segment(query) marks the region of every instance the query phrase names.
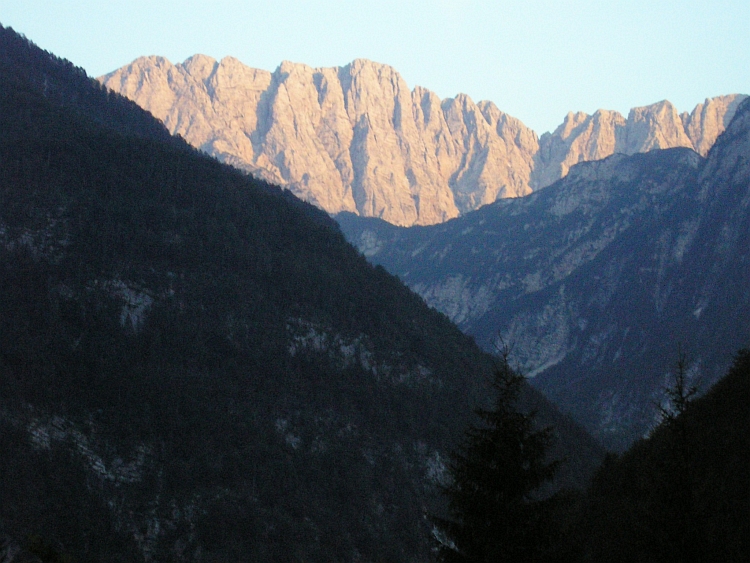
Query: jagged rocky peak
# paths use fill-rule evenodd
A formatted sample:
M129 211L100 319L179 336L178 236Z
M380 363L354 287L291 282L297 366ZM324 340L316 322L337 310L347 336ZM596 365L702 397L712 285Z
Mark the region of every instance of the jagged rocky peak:
M199 54L179 65L143 58L100 79L105 85L133 99L161 119L170 130L218 158L287 188L331 213L346 211L381 218L398 225L439 223L499 198L529 194L529 178L537 145L535 133L488 102L476 104L467 95L444 101L428 90L417 86L412 91L394 68L361 58L343 67L317 68L285 61L272 73L252 69L229 57L219 62ZM149 76L157 72L159 80L133 79L130 75Z
M734 104L733 118L723 134L719 136L707 155L707 161L700 178L702 185L701 196L705 199L709 193L715 193L716 187L715 177L724 180L726 184L736 187L745 193L741 197L740 207L746 209L750 206L750 163L748 157L750 153L750 98L744 97Z
M698 104L691 113L684 112L681 116L684 128L696 151L703 156L705 156L720 134L727 128L739 106L748 96L739 94L730 95L707 98L704 103Z
M573 164L604 158L617 152L630 153L685 145L704 155L728 122L742 96L734 95L708 100L690 113L680 116L668 101L631 110L627 119L615 111L599 110L592 115L570 112L559 128L538 138L536 133L489 101L475 102L465 93L443 100L424 87L410 88L394 67L359 58L342 67L316 68L284 60L274 72L250 68L231 56L220 60L197 54L177 66L162 57L144 57L100 79L105 85L125 95L161 119L170 131L217 158L286 188L332 214L344 211L380 218L401 226L437 224L502 198L518 197L547 186L566 175Z
M618 152L617 148L621 143L622 131L627 121L618 112L599 109L592 116L582 112L569 112L563 122L552 134L546 132L539 141L539 152L535 156L535 169L531 177L531 185L534 190L545 187L565 176L573 165L583 161L599 160Z
M678 147L685 147L694 148L685 131L676 109L669 101L664 100L655 104L630 109L625 129L625 140L619 151L628 154L634 154L638 152L646 152L653 149L660 149Z
M204 82L208 80L218 67L217 62L214 58L201 54L197 54L183 61L182 66L188 74Z
M705 104L700 104L690 113L678 114L674 106L667 100L650 105L631 109L626 120L619 112L600 109L592 115L581 112L570 112L555 132L543 134L539 142L539 150L535 155L534 169L531 175L531 187L535 190L545 187L565 176L573 165L579 162L601 159L615 153L632 154L657 149L680 147L690 148L704 156L716 139L725 129L739 104L746 96L736 94L706 100Z

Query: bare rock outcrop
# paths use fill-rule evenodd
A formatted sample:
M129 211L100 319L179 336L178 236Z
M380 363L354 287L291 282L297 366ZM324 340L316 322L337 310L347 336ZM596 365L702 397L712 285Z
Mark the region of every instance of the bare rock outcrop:
M684 147L693 148L692 143L685 132L682 122L675 108L669 101L663 101L647 106L632 108L629 113L621 146L616 147L615 152L621 152L627 154L634 154L638 152L645 152L655 149L661 149L677 147Z
M632 109L626 119L616 111L599 110L592 115L571 112L553 133L546 133L540 138L520 121L500 111L491 101L475 102L463 94L444 100L422 86L411 90L394 68L359 58L345 67L319 68L284 61L273 73L248 67L230 56L219 61L197 54L177 66L162 57L144 57L99 79L108 87L128 97L161 119L170 131L217 158L271 182L288 187L297 195L331 213L347 211L404 226L440 223L501 198L524 196L565 176L575 163L601 159L616 153L632 154L658 148L691 147L704 156L745 96L734 95L708 99L689 113L679 114L669 101Z
M160 57L144 57L100 79L106 86L130 98L162 120L167 128L201 149L265 179L288 187L296 194L331 213L346 211L382 218L397 225L436 224L499 198L529 194L529 178L538 146L536 135L519 121L505 114L488 101L477 105L465 95L442 101L433 93L421 87L410 90L401 76L391 67L360 59L342 68L314 68L284 61L274 73L248 68L233 58L219 61L197 54L178 66Z
M535 159L535 169L531 177L531 188L536 189L548 186L567 174L571 166L583 161L599 160L615 153L622 146L626 121L617 111L598 110L592 116L582 112L568 113L563 122L552 134L546 133L540 138L539 149Z
M704 103L698 104L690 114L684 112L681 116L684 128L695 150L702 156L706 156L709 150L713 145L717 138L726 128L734 116L738 107L748 96L737 94L706 98Z
M530 186L534 190L546 187L566 175L571 166L580 162L602 159L615 153L632 154L657 149L680 147L688 147L705 156L717 138L726 128L740 103L748 96L736 94L707 99L690 113L678 114L674 106L666 100L650 105L631 109L626 119L616 111L599 110L592 115L581 112L568 114L561 125L552 133L546 133L539 139L539 150L535 156Z

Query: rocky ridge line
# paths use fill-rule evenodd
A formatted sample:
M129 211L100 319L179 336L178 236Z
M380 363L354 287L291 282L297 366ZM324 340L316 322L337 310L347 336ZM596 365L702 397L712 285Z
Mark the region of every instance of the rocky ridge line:
M474 102L464 94L443 100L422 86L411 89L392 67L359 58L344 67L316 68L284 61L273 73L248 67L230 56L218 61L199 54L176 66L163 57L143 57L99 79L107 87L128 97L162 120L170 131L217 158L282 186L332 214L344 211L380 218L401 226L437 224L502 198L524 196L561 178L577 162L600 159L617 152L631 153L685 145L705 155L745 96L733 95L705 100L690 113L679 114L668 101L631 110L627 120L616 112L600 110L593 115L570 112L561 126L540 138L519 120L499 110L491 101Z

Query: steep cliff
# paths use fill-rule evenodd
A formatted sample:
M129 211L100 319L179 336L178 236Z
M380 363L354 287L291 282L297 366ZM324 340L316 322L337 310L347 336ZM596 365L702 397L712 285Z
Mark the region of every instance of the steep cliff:
M265 179L288 187L296 194L331 213L349 211L403 225L439 223L499 198L529 194L529 176L537 143L536 134L489 103L476 104L465 95L441 101L434 93L419 87L411 91L401 76L391 67L360 59L342 68L314 68L284 61L274 73L249 68L229 57L219 62L198 54L178 66L158 57L143 58L101 79L106 86L129 97L163 121L168 129L205 151Z
M359 59L344 67L316 68L284 61L273 73L247 67L231 56L219 61L197 54L177 66L160 57L144 57L99 79L109 88L127 96L162 120L169 130L208 153L264 179L288 187L293 193L331 213L346 211L404 226L440 223L501 198L518 197L547 186L565 175L574 163L600 159L618 152L632 154L657 148L690 147L705 155L716 137L725 129L743 95L710 99L682 117L668 101L632 109L627 119L615 111L569 114L558 129L541 137L488 101L476 103L464 94L444 100L422 86L410 90L403 78L390 66Z
M674 106L668 101L631 109L627 118L614 111L599 110L592 115L580 112L568 114L561 125L552 133L541 135L530 182L533 190L545 187L566 175L571 166L580 162L596 160L618 153L630 155L656 149L683 147L692 148L704 157L731 120L738 106L747 96L737 94L707 99L690 113L678 114Z

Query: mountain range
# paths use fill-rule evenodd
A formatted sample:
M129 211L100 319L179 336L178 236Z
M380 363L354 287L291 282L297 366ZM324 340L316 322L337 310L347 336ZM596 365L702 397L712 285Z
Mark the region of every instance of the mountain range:
M44 51L10 29L0 27L0 537L0 559L19 562L22 547L43 561L425 561L431 556L431 527L425 515L441 502L439 492L449 453L461 438L475 408L486 405L494 359L386 270L372 265L348 243L330 216L275 186L253 178L191 147L133 102L105 88L73 64ZM552 455L567 458L557 486L583 486L603 455L600 445L529 386L521 408L536 410L541 423L554 425L558 443Z
M548 561L745 560L748 534L748 403L750 351L734 352L750 341L750 106L742 96L714 99L676 121L668 103L632 110L627 120L605 113L569 115L562 128L537 143L557 146L543 157L561 167L558 180L523 197L503 198L430 226L401 227L352 209L332 217L293 194L206 155L131 101L7 28L0 28L0 560L8 563L79 561L428 561L438 540L429 518L451 507L438 494L479 417L492 402L494 357L480 350L501 347L532 380L516 406L552 428L556 442L548 458L564 460L554 486L533 495L550 509L539 522ZM461 157L469 197L469 177L491 178L487 151L469 154L470 140ZM382 179L391 150L376 158L349 150L352 169ZM352 131L367 150L390 145L395 138L368 126ZM609 456L585 430L543 398L540 388L612 448L628 452ZM604 145L620 148L599 160L575 164L564 156ZM272 125L257 140L279 142L276 163L292 162L282 143L286 129ZM691 145L641 152L630 148L680 138L682 130ZM272 95L262 90L258 108L293 85L281 82ZM697 400L692 387L704 391L725 372L729 375ZM528 182L542 169L538 149ZM395 103L392 120L407 121ZM368 109L357 119L375 124ZM414 148L396 135L396 147Z
M133 100L163 122L168 130L216 158L283 187L330 213L351 212L364 217L376 217L400 226L437 224L503 198L525 196L565 176L574 163L601 159L616 153L633 154L658 148L689 147L704 156L732 117L744 95L729 95L709 99L681 115L669 101L631 109L627 118L615 111L599 110L592 115L570 112L556 131L539 136L519 120L503 112L491 101L474 102L465 94L443 100L423 86L411 90L396 69L360 58L343 67L317 68L285 61L273 72L251 68L229 56L220 61L197 54L177 66L162 57L143 57L99 79L105 86Z
M515 360L544 394L574 416L612 449L623 449L652 428L664 384L681 351L690 357L690 376L707 388L728 366L734 352L750 341L750 101L742 102L730 124L705 157L685 147L631 155L616 154L602 160L574 165L563 180L523 198L502 200L440 225L405 228L343 212L337 218L348 238L372 261L394 273L489 351L497 348L498 339L513 347Z

